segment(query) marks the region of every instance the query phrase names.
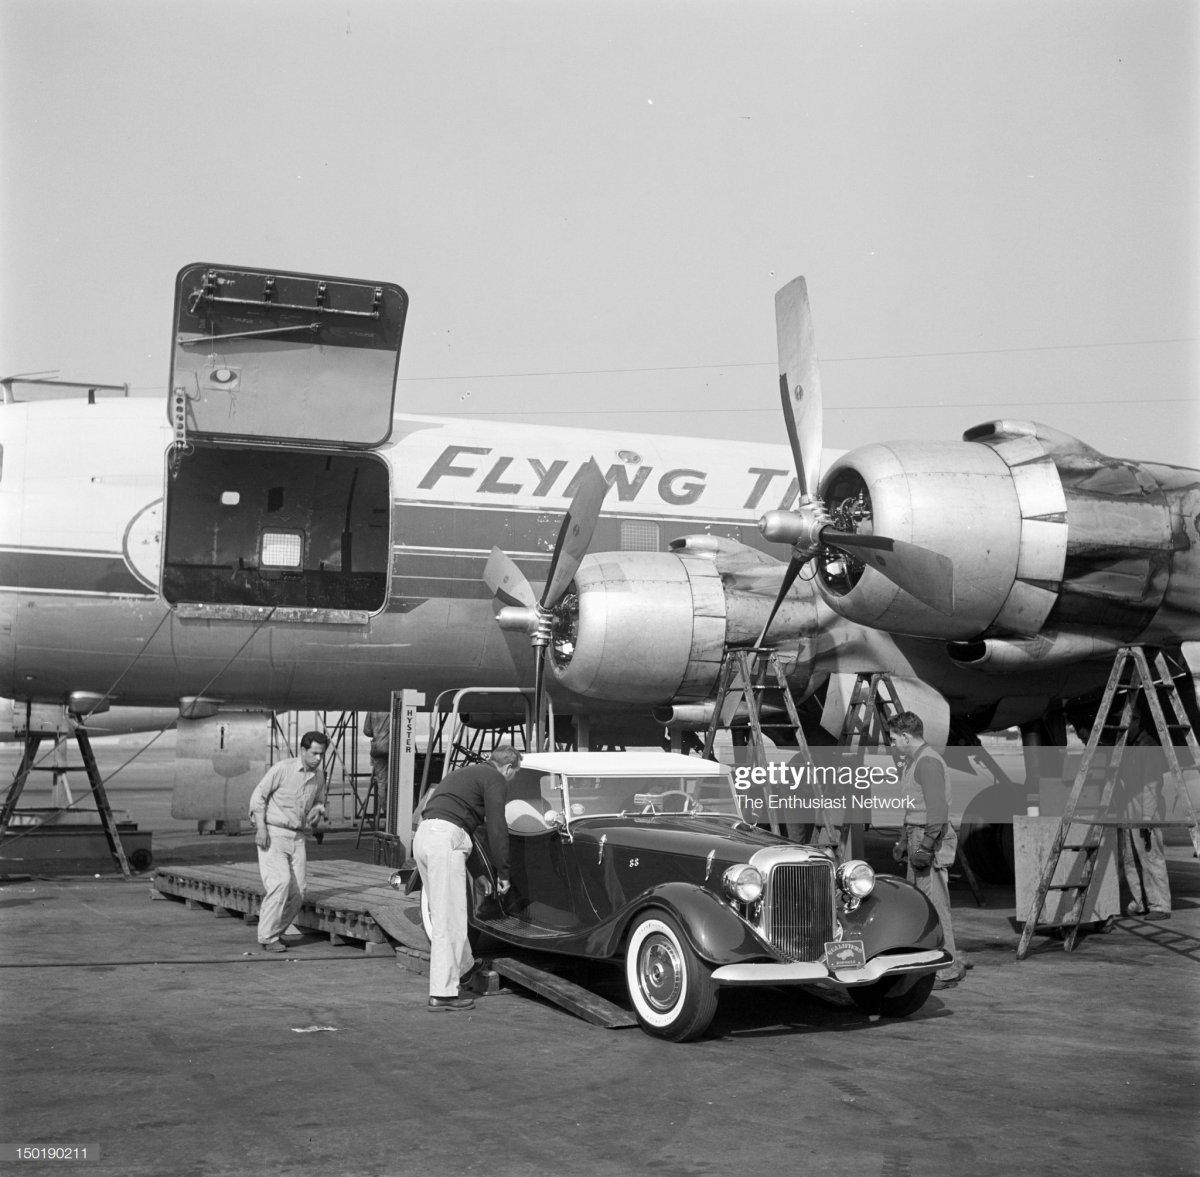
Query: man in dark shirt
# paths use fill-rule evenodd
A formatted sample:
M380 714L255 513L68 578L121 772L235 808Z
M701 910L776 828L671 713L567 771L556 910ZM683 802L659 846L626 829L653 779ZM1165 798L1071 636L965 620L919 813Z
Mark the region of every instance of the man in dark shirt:
M907 861L907 879L928 897L937 912L942 929L945 949L955 958L953 964L937 971L935 988L945 988L962 980L968 966L956 949L949 894L948 869L955 859L957 848L957 833L949 819L949 787L945 761L923 739L923 721L913 712L905 711L887 721L892 746L900 755L901 787L912 800L915 807L906 810L903 833L892 852L897 862Z
M488 761L458 769L445 777L426 802L413 844L413 852L429 908L432 935L428 1002L430 1010L459 1010L473 1008L473 999L459 993L459 980L473 968L474 960L468 940L467 886L466 863L472 848L472 835L481 824L485 825L499 896L509 891L509 851L505 807L508 783L520 768L521 754L506 744L493 750Z

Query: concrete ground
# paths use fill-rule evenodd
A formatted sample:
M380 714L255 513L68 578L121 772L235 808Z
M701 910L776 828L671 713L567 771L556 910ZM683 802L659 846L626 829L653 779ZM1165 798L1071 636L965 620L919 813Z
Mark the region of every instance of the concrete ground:
M76 1170L96 1174L291 1174L682 1175L801 1173L884 1177L1036 1174L1167 1175L1200 1173L1197 1002L1200 992L1200 867L1187 848L1170 848L1175 916L1161 925L1128 919L1069 954L1041 939L1029 960L1016 962L1011 889L989 888L981 910L964 889L954 892L956 928L976 966L960 986L940 992L911 1020L880 1020L791 991L726 992L709 1036L692 1045L663 1044L638 1030L607 1031L582 1023L541 1000L514 993L479 999L472 1014L428 1013L424 979L398 969L392 958L311 938L285 958L261 956L246 924L152 897L149 874L127 882L99 863L90 873L14 876L0 887L1 1144L89 1146L93 1155ZM253 859L251 840L170 832L154 840L158 863ZM331 859L370 855L346 833L329 835L314 854ZM23 1162L12 1172L62 1172L63 1162Z

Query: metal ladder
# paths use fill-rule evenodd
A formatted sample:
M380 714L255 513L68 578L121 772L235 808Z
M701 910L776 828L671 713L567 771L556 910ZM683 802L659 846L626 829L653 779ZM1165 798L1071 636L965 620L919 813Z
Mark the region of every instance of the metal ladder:
M1146 699L1164 755L1188 815L1187 823L1194 849L1200 855L1200 830L1172 736L1182 734L1192 758L1192 767L1200 766L1200 745L1185 710L1165 655L1159 650L1154 657L1154 674L1143 648L1131 645L1118 651L1065 806L1064 813L1050 849L1030 911L1025 920L1015 958L1025 959L1045 901L1050 892L1075 892L1075 898L1062 926L1070 926L1062 942L1066 952L1074 949L1105 828L1135 828L1141 823L1103 822L1112 800L1138 697ZM1084 825L1075 821L1076 808L1090 773L1093 758L1103 736L1112 736L1111 755L1105 769L1096 815L1078 841L1068 842L1072 825ZM1082 854L1084 865L1076 882L1053 883L1064 850ZM1168 724L1159 691L1168 699L1176 723Z
M890 747L891 743L888 721L904 710L890 675L885 672L858 672L839 737L839 746L855 749ZM960 845L955 864L960 869L978 908L985 905L976 877Z
M839 737L839 746L855 748L890 746L887 722L903 710L890 676L882 672L860 672L856 678Z
M903 710L889 674L881 672L859 672L856 677L838 739L839 747L861 752L891 745L887 721ZM841 858L851 854L855 831L847 826L842 832ZM862 851L862 841L860 837L860 856Z
M747 746L751 749L752 766L765 768L768 764L763 736L765 727L785 727L795 737L797 754L809 769L814 766L795 703L775 650L757 647L728 650L722 660L712 719L705 731L702 754L706 759L715 759L713 751L716 736L720 730L732 731L735 720L744 704L747 724ZM821 807L819 823L791 823L779 821L778 810L767 810L767 816L771 831L786 836L788 825L819 824L829 845L836 848L839 841L837 828L832 822L829 809ZM778 693L787 715L787 724L764 724L761 713L763 696L768 692ZM813 780L814 793L820 799L819 785Z

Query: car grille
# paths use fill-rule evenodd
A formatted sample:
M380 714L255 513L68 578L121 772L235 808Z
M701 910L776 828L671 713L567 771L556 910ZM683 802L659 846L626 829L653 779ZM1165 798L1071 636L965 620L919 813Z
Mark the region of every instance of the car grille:
M764 907L766 939L782 954L796 961L819 960L824 954L826 942L834 940L833 866L828 862L777 865L771 872Z

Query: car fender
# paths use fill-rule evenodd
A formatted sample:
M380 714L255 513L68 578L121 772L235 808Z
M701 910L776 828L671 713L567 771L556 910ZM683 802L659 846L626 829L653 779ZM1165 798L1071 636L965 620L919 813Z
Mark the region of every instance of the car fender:
M892 876L878 876L873 890L854 911L842 913L840 918L846 937L863 939L866 958L870 959L882 952L899 949L930 949L942 947L943 938L938 914L928 898L914 886Z
M702 887L682 882L668 882L650 888L625 907L619 915L603 928L608 939L602 955L615 956L619 954L629 929L636 918L649 909L659 908L673 915L680 925L691 946L702 959L715 965L757 960L779 961L780 957L731 907L712 892Z

